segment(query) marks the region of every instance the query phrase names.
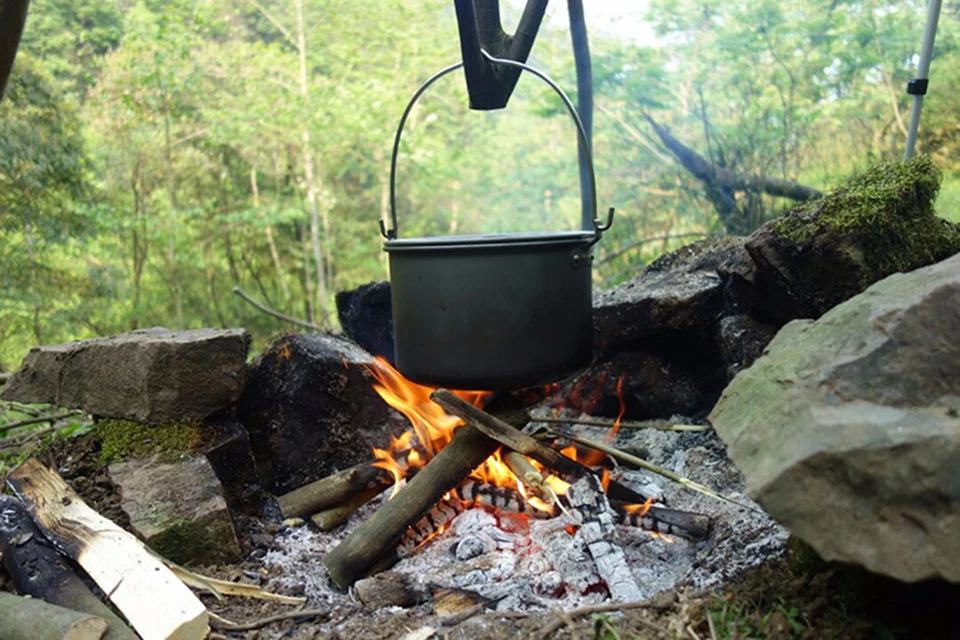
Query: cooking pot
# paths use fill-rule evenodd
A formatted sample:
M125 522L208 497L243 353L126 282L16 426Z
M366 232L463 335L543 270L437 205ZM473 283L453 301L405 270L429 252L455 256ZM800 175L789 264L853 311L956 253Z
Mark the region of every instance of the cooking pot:
M593 217L591 228L575 231L399 238L395 194L397 157L403 128L414 103L435 81L461 67L462 62L447 67L428 79L415 93L402 115L394 142L390 172L390 228L381 220L384 248L389 257L396 368L409 379L420 383L457 389L503 390L552 382L589 364L592 356L592 247L612 224L613 208L603 224L596 217L596 187L588 139L575 107L560 87L543 73L523 63L494 57L482 52L491 62L518 67L542 79L561 97L575 124L588 168Z

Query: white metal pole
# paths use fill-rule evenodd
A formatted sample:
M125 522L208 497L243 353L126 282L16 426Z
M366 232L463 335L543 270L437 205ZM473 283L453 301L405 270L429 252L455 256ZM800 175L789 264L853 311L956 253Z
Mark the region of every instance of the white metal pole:
M929 70L938 23L941 5L941 0L931 0L929 6L923 41L920 54L916 76L908 84L907 91L914 97L904 156L904 160L910 159L914 154L923 100L927 89Z

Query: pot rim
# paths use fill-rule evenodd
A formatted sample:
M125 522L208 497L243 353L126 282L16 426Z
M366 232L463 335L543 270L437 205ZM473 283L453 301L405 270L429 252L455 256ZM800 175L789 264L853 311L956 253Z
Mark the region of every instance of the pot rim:
M529 232L448 236L422 237L386 240L383 244L384 251L399 251L421 249L434 249L438 250L480 248L494 249L504 247L525 247L559 245L575 246L592 244L596 238L596 231L577 230L560 232Z

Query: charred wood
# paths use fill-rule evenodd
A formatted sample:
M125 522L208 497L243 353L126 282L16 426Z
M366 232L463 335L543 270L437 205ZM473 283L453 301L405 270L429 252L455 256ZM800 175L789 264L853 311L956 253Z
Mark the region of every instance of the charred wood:
M104 636L105 640L136 640L137 636L126 625L123 621L92 592L70 566L66 558L57 551L34 524L23 504L11 496L0 496L0 555L7 573L17 593L101 618L109 622L109 628Z
M672 509L656 505L652 505L647 508L627 509L628 506L634 507L638 505L627 505L621 502L611 500L611 504L618 517L619 524L638 528L648 531L676 536L695 541L705 539L711 531L712 521L708 515Z

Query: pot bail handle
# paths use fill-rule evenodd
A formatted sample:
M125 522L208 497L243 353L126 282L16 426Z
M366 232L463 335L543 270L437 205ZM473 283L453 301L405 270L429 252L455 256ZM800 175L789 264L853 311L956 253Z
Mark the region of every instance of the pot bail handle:
M597 243L604 232L611 227L615 208L610 208L605 222L601 222L597 217L597 192L592 153L586 132L575 106L560 86L542 72L524 63L508 59L492 57L486 50L481 49L482 55L492 63L515 67L535 75L552 88L561 98L576 126L579 139L587 162L593 224L594 238L591 244ZM386 228L385 221L381 218L379 222L381 234L387 240L397 239L396 186L396 172L399 149L404 126L413 107L426 90L442 77L462 67L464 62L460 61L441 70L429 78L414 94L403 113L394 140L390 169L390 187L389 194L390 200L391 228Z

